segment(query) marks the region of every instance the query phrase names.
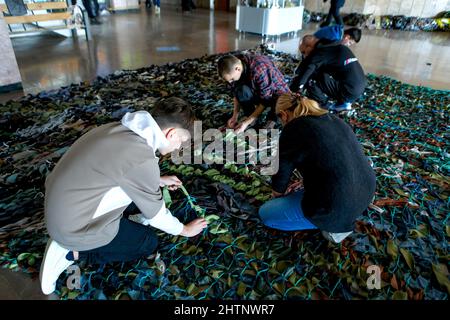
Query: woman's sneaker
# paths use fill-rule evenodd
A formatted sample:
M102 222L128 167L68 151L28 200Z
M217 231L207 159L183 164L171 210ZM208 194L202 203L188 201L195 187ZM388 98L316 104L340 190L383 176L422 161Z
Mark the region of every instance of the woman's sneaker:
M336 244L340 243L341 242L352 233L352 231L348 232L340 233L333 233L325 231L322 231L323 236L328 240Z
M54 292L56 286L56 282L61 274L71 265L75 262L73 261L67 260L66 257L70 250L64 248L59 245L55 240L49 239L41 266L40 273L40 278L41 288L44 294L48 295Z

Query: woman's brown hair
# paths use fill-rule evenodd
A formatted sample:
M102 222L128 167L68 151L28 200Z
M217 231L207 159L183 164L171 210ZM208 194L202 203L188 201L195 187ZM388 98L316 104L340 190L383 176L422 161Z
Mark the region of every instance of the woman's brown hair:
M278 114L282 111L286 111L288 110L293 111L294 117L296 118L304 116L320 116L327 113L328 111L321 108L319 104L314 100L295 94L290 93L286 93L281 95L278 99L276 105L276 114Z

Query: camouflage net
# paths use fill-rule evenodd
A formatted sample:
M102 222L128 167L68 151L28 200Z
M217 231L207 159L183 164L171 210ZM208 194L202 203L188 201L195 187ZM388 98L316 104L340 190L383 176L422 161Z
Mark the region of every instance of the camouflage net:
M81 290L69 290L66 286L67 274L62 274L57 284L57 293L64 299L416 299L448 299L450 285L448 272L449 208L449 92L404 84L389 78L369 75L369 84L364 96L355 104L357 113L343 117L352 126L377 172L377 194L367 214L358 221L355 232L341 244L335 245L325 240L318 231L284 232L268 229L261 224L257 214L258 207L270 196L269 177L260 175L258 166L226 164L174 166L165 159L161 160L162 172L179 175L187 189L163 194L173 213L183 221L188 221L199 215L206 216L212 224L195 238L173 237L159 232L160 244L157 255L131 263L100 265L81 265ZM37 278L48 235L43 220L44 181L46 176L71 144L84 133L96 126L120 119L128 111L149 109L160 96L178 96L190 102L205 128L222 126L231 115L232 101L229 90L216 74L216 62L220 54L132 71L120 71L104 78L26 97L0 105L0 265L4 268L25 272ZM285 75L291 74L298 62L291 56L259 49L272 57ZM369 289L367 268L372 265L380 266L382 280L380 289Z

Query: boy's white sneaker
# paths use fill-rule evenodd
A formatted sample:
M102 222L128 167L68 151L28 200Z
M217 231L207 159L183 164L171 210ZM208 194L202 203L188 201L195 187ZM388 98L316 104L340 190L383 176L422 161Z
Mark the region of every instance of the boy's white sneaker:
M75 262L73 261L67 260L66 257L70 250L64 248L59 245L55 240L49 239L44 255L40 270L40 278L41 288L44 294L48 295L54 292L56 286L56 282L61 274L71 265Z
M322 231L323 236L328 240L336 244L340 243L341 242L352 233L352 231L348 232L340 233L333 233L325 231Z

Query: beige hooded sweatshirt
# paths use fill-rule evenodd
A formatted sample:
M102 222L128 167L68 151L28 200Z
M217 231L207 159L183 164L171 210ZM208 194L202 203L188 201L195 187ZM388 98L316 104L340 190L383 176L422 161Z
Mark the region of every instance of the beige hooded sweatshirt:
M126 207L133 201L140 209L148 224L174 235L180 234L184 225L177 220L165 206L160 188L160 172L155 151L162 147L167 146L168 142L158 125L147 111L140 111L132 113L127 113L120 122L103 125L90 131L77 140L59 161L46 180L45 211L45 221L50 237L69 250L84 251L98 248L111 242L118 232L119 222Z

